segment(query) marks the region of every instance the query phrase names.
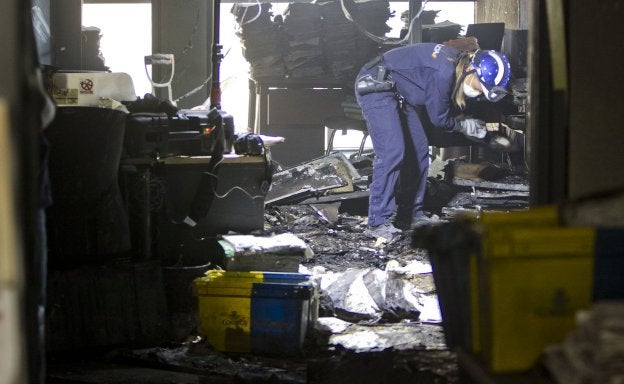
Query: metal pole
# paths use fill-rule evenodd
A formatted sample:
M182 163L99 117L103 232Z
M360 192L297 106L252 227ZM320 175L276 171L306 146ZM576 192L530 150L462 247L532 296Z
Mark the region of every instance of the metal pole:
M220 32L220 10L221 0L213 0L214 4L213 11L213 35L212 58L212 71L211 92L210 96L211 104L211 108L221 109L220 70L220 64L223 58L222 49L222 45L219 44Z
M414 44L422 42L422 24L420 18L413 20L412 32L409 38L409 44ZM421 10L422 6L422 0L409 0L409 14L410 24L417 13Z
M150 189L151 177L151 171L149 167L145 167L141 171L139 178L141 185L141 200L143 204L141 208L141 228L142 234L141 243L141 260L151 260L152 256L152 235L151 208L151 193Z

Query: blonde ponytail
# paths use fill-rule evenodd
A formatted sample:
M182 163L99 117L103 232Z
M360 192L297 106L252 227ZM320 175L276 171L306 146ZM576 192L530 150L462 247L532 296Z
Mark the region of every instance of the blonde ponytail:
M464 54L459 57L456 65L455 72L455 76L456 82L454 88L454 95L452 95L455 105L462 110L465 108L466 104L465 97L461 83L465 78L464 73L467 69L471 62L470 55Z

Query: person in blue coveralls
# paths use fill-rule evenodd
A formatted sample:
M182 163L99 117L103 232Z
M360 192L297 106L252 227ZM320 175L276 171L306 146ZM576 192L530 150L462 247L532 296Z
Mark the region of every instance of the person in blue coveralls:
M355 83L356 97L365 118L376 156L373 165L373 177L370 189L367 236L374 238L383 237L390 240L400 235L403 229L414 228L430 220L423 210L425 191L429 165L429 143L424 126L430 126L449 133L456 132L474 141L481 141L485 139L487 131L484 121L464 116L462 112L466 105L466 98L473 98L482 95L488 100L494 102L503 98L506 94L505 88L511 76L510 63L503 54L492 50L460 51L452 47L433 43L420 43L392 49L368 63L360 70Z

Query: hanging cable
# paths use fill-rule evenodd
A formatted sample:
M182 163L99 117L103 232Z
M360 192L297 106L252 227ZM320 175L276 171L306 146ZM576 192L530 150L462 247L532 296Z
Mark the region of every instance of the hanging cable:
M212 75L211 75L203 81L200 85L183 95L174 100L176 103L181 100L191 96L196 93L198 92L212 80ZM230 52L231 48L226 51L226 53L222 56L226 57L229 52Z
M245 9L240 22L241 26L252 23L260 17L262 12L262 5L259 0L256 0L256 5L258 9L258 11L256 15L250 20L249 21L245 21L245 17L249 8L247 6Z
M200 85L183 95L174 100L176 103L183 99L184 99L198 92L212 80L212 76L211 74L208 78L203 81Z
M247 196L252 200L260 199L265 198L265 195L253 195L242 187L240 186L234 186L232 187L222 194L217 193L215 189L213 187L212 193L214 193L215 197L220 198L218 199L223 199L229 196L233 191L238 190L240 191ZM209 172L203 172L203 174L208 175L212 177L216 180L218 180L218 176L216 174Z

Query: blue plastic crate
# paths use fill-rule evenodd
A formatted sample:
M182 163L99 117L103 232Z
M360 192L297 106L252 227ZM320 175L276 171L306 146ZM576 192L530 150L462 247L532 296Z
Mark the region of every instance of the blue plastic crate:
M594 276L593 301L620 299L624 299L624 229L598 229L596 236L596 244L594 266Z
M272 283L259 283L253 285L251 305L251 329L250 333L251 343L251 350L256 353L293 355L301 352L306 335L310 319L310 305L314 289L311 283L286 284Z

